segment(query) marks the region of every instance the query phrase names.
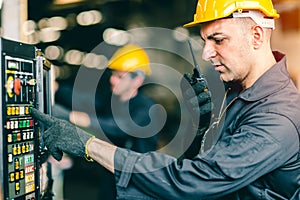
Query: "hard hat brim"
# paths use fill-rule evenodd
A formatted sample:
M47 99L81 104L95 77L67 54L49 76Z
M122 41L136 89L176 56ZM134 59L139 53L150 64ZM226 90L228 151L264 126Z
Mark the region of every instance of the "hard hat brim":
M201 24L197 22L189 22L191 23L187 23L182 26L188 28L190 27L193 27Z

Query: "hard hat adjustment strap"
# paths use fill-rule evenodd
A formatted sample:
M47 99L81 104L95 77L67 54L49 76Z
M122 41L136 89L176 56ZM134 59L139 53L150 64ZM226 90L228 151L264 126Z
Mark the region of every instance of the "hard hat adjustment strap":
M235 12L231 15L235 18L240 18L249 17L258 25L264 28L272 28L274 31L275 27L275 20L271 18L266 18L262 12L258 11L251 10L243 11L240 10Z

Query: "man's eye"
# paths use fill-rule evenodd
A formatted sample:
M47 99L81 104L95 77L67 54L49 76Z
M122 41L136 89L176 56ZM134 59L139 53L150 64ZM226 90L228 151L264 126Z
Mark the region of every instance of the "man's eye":
M215 43L219 45L220 44L222 43L224 39L215 39Z

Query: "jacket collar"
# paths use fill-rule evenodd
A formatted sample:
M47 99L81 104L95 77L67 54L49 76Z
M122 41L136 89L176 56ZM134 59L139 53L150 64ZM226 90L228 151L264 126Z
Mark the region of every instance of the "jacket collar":
M249 101L256 101L265 97L285 87L289 82L290 81L289 74L286 67L286 56L278 51L274 51L273 54L277 62L276 64L267 71L249 88L242 93L240 94L240 98Z

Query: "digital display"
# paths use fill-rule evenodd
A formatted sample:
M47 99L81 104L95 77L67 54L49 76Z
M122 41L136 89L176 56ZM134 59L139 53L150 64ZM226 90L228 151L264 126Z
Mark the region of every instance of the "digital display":
M13 70L19 70L19 63L16 61L14 61L8 60L8 69Z

